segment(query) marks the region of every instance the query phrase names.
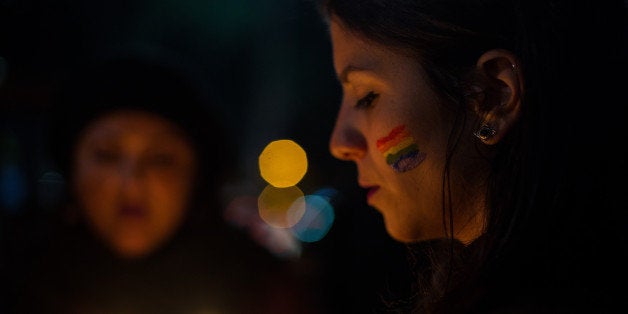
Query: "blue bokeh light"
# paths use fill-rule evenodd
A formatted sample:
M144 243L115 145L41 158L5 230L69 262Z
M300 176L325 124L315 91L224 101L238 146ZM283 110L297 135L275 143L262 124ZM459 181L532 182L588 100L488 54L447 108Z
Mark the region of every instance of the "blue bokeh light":
M306 195L305 198L306 209L302 218L291 229L294 235L300 240L304 242L315 242L321 240L328 232L333 224L335 217L334 209L326 197L318 195Z

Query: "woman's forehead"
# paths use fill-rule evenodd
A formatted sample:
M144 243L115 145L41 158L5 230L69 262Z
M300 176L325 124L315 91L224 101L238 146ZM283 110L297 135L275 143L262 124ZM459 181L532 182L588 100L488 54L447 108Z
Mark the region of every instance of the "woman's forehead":
M82 132L96 138L107 138L112 139L132 134L138 135L139 134L153 138L165 140L176 138L185 138L184 134L181 130L179 126L170 120L156 113L147 111L123 109L110 112L100 116L90 123Z

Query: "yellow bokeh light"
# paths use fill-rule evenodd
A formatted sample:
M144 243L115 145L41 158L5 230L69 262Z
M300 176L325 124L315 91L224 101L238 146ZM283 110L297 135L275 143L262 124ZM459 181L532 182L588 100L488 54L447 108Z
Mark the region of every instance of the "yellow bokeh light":
M258 208L260 217L271 226L279 228L288 228L294 226L303 216L306 210L303 192L297 186L293 186L286 188L278 188L268 185L262 192L258 199Z
M259 156L259 168L262 178L267 182L275 187L282 188L289 187L297 184L304 176L307 171L308 163L305 150L295 142L291 140L277 140L268 144Z

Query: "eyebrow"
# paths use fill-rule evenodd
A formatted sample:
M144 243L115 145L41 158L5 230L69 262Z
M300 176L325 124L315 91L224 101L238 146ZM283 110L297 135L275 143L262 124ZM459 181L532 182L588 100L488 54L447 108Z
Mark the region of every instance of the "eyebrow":
M348 75L353 72L373 72L373 71L366 68L362 68L351 65L348 65L341 71L338 77L341 83L348 83Z

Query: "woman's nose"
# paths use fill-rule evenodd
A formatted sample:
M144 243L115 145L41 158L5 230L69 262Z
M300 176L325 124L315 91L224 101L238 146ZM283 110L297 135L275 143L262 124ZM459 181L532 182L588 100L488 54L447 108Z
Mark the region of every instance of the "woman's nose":
M367 151L367 144L365 138L355 125L353 120L348 115L341 112L338 117L337 121L331 136L329 146L331 154L335 157L341 160L352 161L357 161L363 158Z
M127 181L133 181L133 182L142 177L144 171L143 166L140 160L131 158L127 158L122 161L119 166L119 172L120 176L124 178L126 182Z

